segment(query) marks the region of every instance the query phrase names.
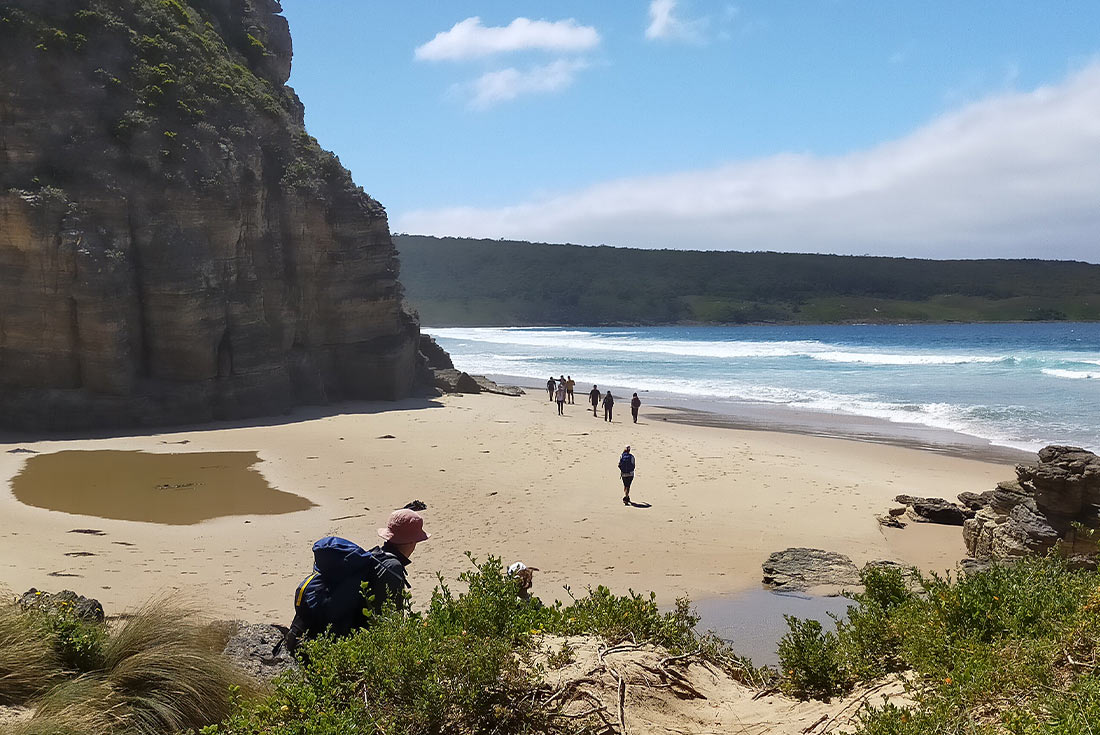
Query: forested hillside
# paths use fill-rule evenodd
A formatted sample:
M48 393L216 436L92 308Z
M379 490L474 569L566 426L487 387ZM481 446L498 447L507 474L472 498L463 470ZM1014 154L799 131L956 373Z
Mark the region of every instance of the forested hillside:
M566 325L771 322L790 323L1075 320L1100 320L1100 266L1077 262L1029 260L975 260L941 261L895 258L800 254L654 250L395 235L407 297L426 325Z

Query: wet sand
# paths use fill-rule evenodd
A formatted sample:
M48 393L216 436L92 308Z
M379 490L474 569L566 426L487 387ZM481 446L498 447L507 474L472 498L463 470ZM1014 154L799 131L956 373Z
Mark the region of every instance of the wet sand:
M773 431L750 431L658 421L659 410L645 407L636 426L625 411L610 425L577 403L561 418L542 392L520 398L486 395L386 403L358 403L238 425L220 424L141 435L24 441L8 436L0 444L0 476L10 481L35 454L72 450L178 452L256 452L261 461L256 466L273 488L308 500L314 507L289 513L228 515L188 525L169 525L48 510L19 502L8 488L0 492L0 583L12 590L69 588L100 599L112 613L171 588L225 617L289 622L292 590L310 569L312 541L331 532L373 546L376 530L391 510L417 498L427 503L426 527L434 537L417 549L409 570L416 602L426 602L439 570L450 580L469 566L462 552L498 555L539 567L534 591L548 601L599 583L617 590L655 590L664 604L683 594L702 600L757 586L762 562L771 552L795 545L841 551L859 563L887 558L942 572L965 554L960 529L912 525L901 531L882 529L874 519L899 493L952 497L963 490L982 491L1013 475L1012 465L889 445ZM623 445L630 443L639 462L632 496L641 507L623 507L616 462Z
M255 514L278 514L306 510L314 505L308 499L273 489L256 467L260 460L256 452L208 452L154 453L135 451L101 450L86 451L67 450L32 455L10 483L14 497L24 504L71 514L160 524L187 525L225 516Z

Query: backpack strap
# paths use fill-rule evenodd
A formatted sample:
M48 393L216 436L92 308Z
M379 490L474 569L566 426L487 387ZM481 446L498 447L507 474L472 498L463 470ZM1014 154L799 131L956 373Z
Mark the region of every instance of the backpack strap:
M315 571L300 584L297 589L295 595L295 608L298 609L302 606L304 595L307 587L319 573Z

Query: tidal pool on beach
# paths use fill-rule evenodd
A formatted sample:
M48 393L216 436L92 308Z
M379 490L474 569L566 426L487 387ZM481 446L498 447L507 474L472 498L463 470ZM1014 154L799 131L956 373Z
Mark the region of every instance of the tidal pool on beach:
M255 466L261 461L257 453L248 451L175 453L169 454L111 450L68 450L29 457L22 470L11 480L12 492L17 500L29 506L93 517L174 525L189 525L224 516L283 514L312 508L314 504L306 498L273 488Z
M761 588L754 588L731 597L703 600L693 603L701 619L695 628L701 632L710 631L729 642L737 654L748 657L758 666L778 664L777 645L788 629L784 615L818 620L826 630L835 630L835 623L830 614L844 618L848 607L854 601L841 596L823 596L792 592L779 592Z

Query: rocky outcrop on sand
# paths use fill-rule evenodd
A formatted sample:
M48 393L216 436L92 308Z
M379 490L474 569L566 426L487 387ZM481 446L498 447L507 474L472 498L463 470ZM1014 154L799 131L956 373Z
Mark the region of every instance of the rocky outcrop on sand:
M965 520L974 516L975 510L965 505L956 504L941 498L927 498L904 495L899 495L894 500L906 506L905 515L912 521L962 526Z
M772 553L762 565L763 575L762 583L771 589L800 590L814 587L856 585L860 583L858 568L850 558L840 553L804 547L794 547Z
M434 386L445 393L454 393L477 394L483 392L516 397L525 394L521 388L514 386L502 386L483 376L469 374L452 368L453 369L432 369L432 373Z
M56 613L63 609L80 619L93 622L103 622L105 618L104 609L98 600L82 596L70 590L66 590L56 593L48 593L32 588L18 599L18 605L24 610L33 609L48 613Z
M1065 446L1048 446L1039 452L1038 462L1016 465L1016 481L1000 482L996 489L979 494L967 493L959 499L977 510L974 517L964 522L963 535L969 554L978 559L1007 559L1030 554L1044 554L1054 548L1063 556L1076 559L1082 564L1096 566L1098 545L1094 533L1100 526L1100 457L1081 448Z
M291 39L278 0L135 0L129 3L88 0L66 3L11 0L0 7L0 423L12 427L52 429L194 422L278 413L298 404L350 399L396 399L411 393L419 340L417 319L405 311L385 209L354 183L348 171L304 131L302 105L290 87Z

